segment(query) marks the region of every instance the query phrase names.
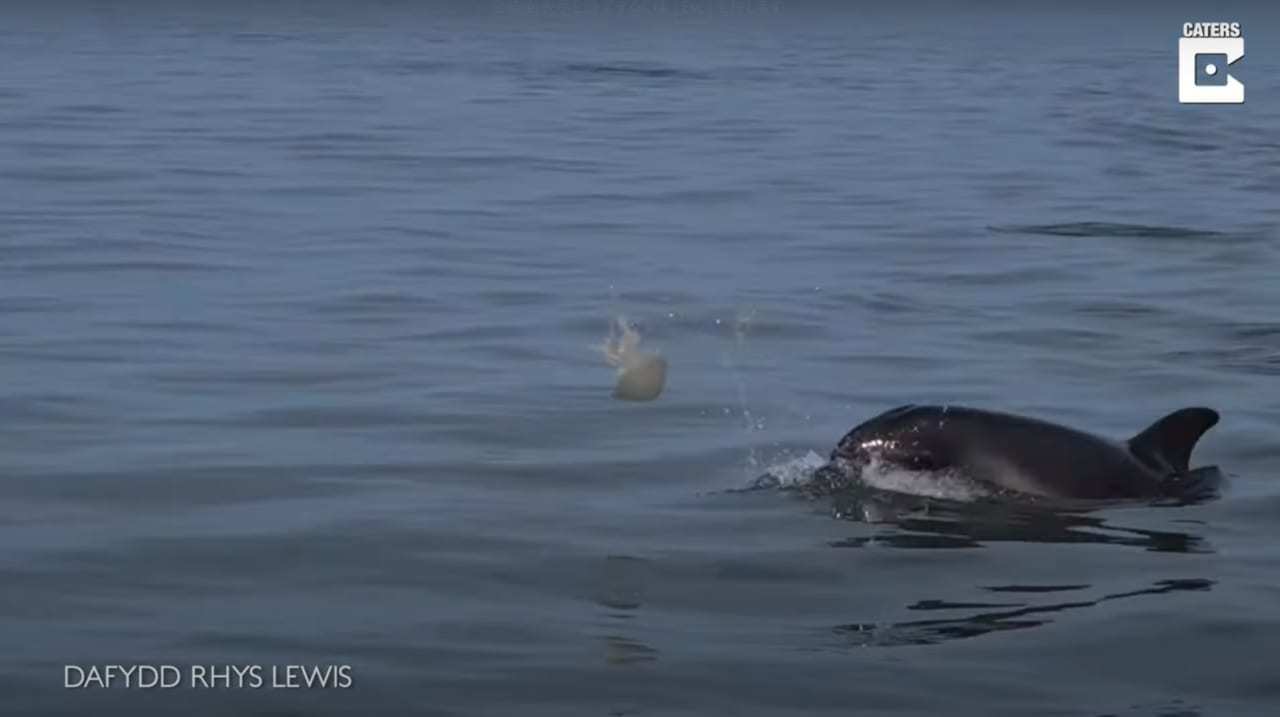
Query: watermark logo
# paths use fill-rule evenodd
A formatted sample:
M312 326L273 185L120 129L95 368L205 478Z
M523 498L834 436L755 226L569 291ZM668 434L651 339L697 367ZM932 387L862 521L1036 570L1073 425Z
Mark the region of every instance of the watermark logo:
M1244 85L1230 74L1231 66L1244 56L1244 42L1238 22L1187 22L1182 25L1182 36L1179 41L1179 103L1239 104L1244 102Z

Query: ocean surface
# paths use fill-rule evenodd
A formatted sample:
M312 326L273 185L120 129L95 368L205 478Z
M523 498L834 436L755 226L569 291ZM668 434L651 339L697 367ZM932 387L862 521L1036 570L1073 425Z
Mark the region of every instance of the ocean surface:
M770 2L510 2L470 7L404 3L13 4L0 13L0 699L2 715L897 715L1264 716L1280 712L1280 21L1247 4L1230 14L1083 6L1042 13L997 3L962 13L939 4L848 12ZM765 472L799 485L854 423L906 402L962 404L1031 414L1123 439L1179 406L1210 405L1223 415L1193 456L1229 477L1219 499L1181 507L1138 505L1025 519L918 513L873 521L833 499L751 486ZM67 665L349 666L349 688L65 688ZM1246 40L1244 106L1177 104L1177 39L1186 20L1240 20ZM598 345L621 315L670 363L665 393L652 403L619 402Z

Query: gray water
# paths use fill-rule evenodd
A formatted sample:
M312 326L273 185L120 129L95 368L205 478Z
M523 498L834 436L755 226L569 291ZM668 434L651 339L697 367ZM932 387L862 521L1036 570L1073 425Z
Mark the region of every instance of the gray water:
M0 28L0 656L2 714L535 715L1274 715L1280 701L1280 495L1276 438L1280 425L1280 96L1275 19L1247 6L1226 17L1167 11L802 11L772 3L507 3L470 11L402 5L89 6L6 9ZM1183 507L1132 506L1029 520L952 520L927 514L868 524L830 500L746 487L765 471L797 480L857 421L903 402L951 402L1029 413L1121 439L1182 405L1212 405L1224 416L1194 455L1229 475L1219 500ZM64 689L64 665L351 665L350 689ZM1246 105L1177 105L1176 40L1183 20L1241 20ZM651 404L613 400L613 372L594 348L618 314L630 318L671 365L666 392Z

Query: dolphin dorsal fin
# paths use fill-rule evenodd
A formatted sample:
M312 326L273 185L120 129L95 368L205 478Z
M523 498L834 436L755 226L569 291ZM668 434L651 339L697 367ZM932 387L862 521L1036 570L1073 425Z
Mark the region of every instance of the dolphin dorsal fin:
M1158 460L1177 472L1184 473L1188 471L1192 450L1202 435L1219 421L1219 414L1212 409L1201 407L1192 407L1178 410L1163 417L1128 441L1131 451L1141 458Z

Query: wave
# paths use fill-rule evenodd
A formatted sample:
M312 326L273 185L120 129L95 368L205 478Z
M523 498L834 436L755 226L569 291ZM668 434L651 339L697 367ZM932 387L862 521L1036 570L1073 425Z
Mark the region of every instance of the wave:
M1174 240L1224 238L1232 238L1237 236L1229 233L1185 227L1104 222L1070 222L1060 223L1017 225L993 225L988 227L989 231L996 233L1010 233L1068 237L1139 238Z
M676 68L653 64L631 63L600 64L596 63L570 63L564 66L564 70L570 73L612 76L627 76L657 79L695 79L704 78L702 74Z

